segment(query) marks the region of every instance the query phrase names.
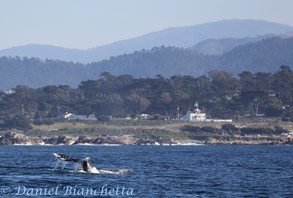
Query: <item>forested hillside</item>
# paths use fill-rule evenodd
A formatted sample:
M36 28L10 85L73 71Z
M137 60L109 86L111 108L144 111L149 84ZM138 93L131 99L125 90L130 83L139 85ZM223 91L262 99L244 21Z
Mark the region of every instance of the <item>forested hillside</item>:
M273 72L277 70L276 65L293 65L293 38L284 39L276 37L253 43L244 45L237 47L230 51L226 53L221 57L221 61L223 66L222 69L228 70L234 73L238 73L245 70L255 72L261 71L266 72Z
M274 72L278 69L280 65L293 65L293 38L281 39L283 38L272 38L240 46L220 56L205 55L193 53L189 50L181 48L169 47L157 47L150 50L144 50L111 58L100 62L86 65L60 61L56 60L48 60L44 61L34 58L26 58L22 59L18 58L8 58L4 57L0 58L0 89L8 90L18 85L24 85L34 88L49 85L69 85L73 87L77 87L78 83L85 80L94 80L98 79L101 72L109 72L114 75L119 75L128 74L137 77L155 77L158 73L165 77L170 77L174 75L190 75L196 77L207 74L210 70L226 70L237 74L247 70L255 73L260 71L267 72Z
M191 76L173 76L169 78L165 78L159 75L154 78L135 78L129 75L114 76L106 72L102 74L99 80L82 81L77 89L70 88L69 86L48 86L35 89L22 86L18 86L14 89L15 93L9 94L2 92L0 94L0 121L2 128L6 128L12 125L22 124L24 122L30 122L31 119L43 121L42 120L54 119L61 113L69 112L79 114L88 115L94 113L97 117L102 119L109 116L121 118L129 116L134 117L142 113L147 113L152 115L154 119L167 118L175 118L179 106L181 115L184 115L188 109L193 109L193 105L196 100L199 103L201 108L211 117L216 118L230 118L237 119L249 113L252 116L262 114L267 117L282 117L283 121L293 120L293 73L289 66L281 66L280 70L274 73L259 72L254 74L248 71L240 73L238 79L231 73L227 71L220 71L214 70L209 72L209 78L206 76L201 76L196 78Z
M199 53L207 55L220 55L231 50L236 47L250 43L251 43L274 37L278 37L275 35L267 35L263 36L252 37L240 38L234 38L214 39L208 39L198 43L188 49L196 53Z

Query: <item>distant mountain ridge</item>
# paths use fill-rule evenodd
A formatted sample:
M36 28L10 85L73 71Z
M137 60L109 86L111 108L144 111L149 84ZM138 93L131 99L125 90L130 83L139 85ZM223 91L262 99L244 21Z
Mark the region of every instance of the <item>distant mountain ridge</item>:
M252 43L241 45L221 55L210 55L196 54L187 49L168 47L153 48L153 50L136 52L131 54L114 57L109 60L90 64L87 66L91 74L98 75L96 68L101 68L98 70L110 72L115 75L128 74L138 77L153 77L158 74L168 77L175 75L190 75L194 76L207 75L210 70L226 70L237 74L243 71L250 71L254 73L259 72L275 72L282 65L293 65L293 38L286 38L274 37L271 38Z
M213 39L208 39L198 43L190 48L189 48L192 52L196 53L200 53L206 55L220 55L231 50L236 47L242 45L259 41L268 38L274 37L277 35L266 35L265 36L249 37L236 39L236 38Z
M42 60L50 59L55 60L65 60L70 61L70 60L74 61L75 57L83 55L87 51L83 50L75 49L70 49L48 45L30 44L28 45L22 46L9 48L4 50L0 50L0 56L10 56L15 57L17 56L23 58L23 57L32 58L32 57L41 59Z
M143 35L139 37L120 41L107 45L86 50L70 49L44 45L29 45L0 50L0 57L3 56L35 57L43 60L48 59L78 62L88 64L86 63L96 62L115 56L131 53L135 51L139 51L143 49L148 50L154 47L167 46L171 46L187 48L207 39L239 38L250 37L255 37L260 35L275 34L281 34L289 32L293 32L293 27L289 26L265 21L253 20L245 20L234 19L230 20L226 20L185 27L179 27L169 28L164 30Z
M220 55L225 53L231 50L236 47L250 43L252 43L266 39L275 37L288 38L293 37L293 32L277 35L273 34L257 36L255 37L235 38L212 39L208 39L200 42L193 46L189 48L187 48L195 53L200 53L206 55Z
M115 57L95 63L85 65L55 60L40 61L39 59L33 58L29 59L11 58L4 57L0 58L0 89L8 90L18 85L24 85L35 88L50 85L69 85L76 88L81 81L99 79L101 72L109 72L114 75L119 75L128 74L137 77L153 77L158 74L160 74L165 77L170 77L176 75L189 75L196 76L207 75L210 70L227 70L239 75L242 71L261 72L275 72L282 65L293 66L293 38L281 38L275 37L239 46L221 55L208 55L196 54L187 49L172 47L157 47L150 50L144 50Z

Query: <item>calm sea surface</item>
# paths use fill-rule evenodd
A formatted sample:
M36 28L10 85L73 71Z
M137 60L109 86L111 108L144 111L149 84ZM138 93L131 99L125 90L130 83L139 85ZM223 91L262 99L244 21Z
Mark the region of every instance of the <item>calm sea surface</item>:
M0 146L0 197L88 197L219 197L293 197L293 146L288 146ZM72 171L72 167L69 163L63 170L55 170L56 158L51 154L55 152L81 158L90 157L93 164L99 169L109 170L101 174L91 174ZM121 171L124 169L132 169L131 173Z

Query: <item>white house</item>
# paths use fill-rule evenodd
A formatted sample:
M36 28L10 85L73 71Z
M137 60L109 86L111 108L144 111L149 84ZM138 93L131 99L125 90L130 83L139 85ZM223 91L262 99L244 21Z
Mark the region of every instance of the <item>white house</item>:
M58 117L56 118L63 119L75 119L88 120L92 120L96 119L96 116L93 114L87 115L89 116L85 115L78 115L70 113L67 113L63 114L58 115Z
M96 119L96 118L95 114L90 114L88 117L88 119Z
M146 114L141 114L137 117L139 117L139 119L148 119L148 116L150 115Z
M68 119L87 119L87 116L85 115L79 115L73 114L69 116Z
M59 119L67 119L73 114L69 113L66 113L68 112L61 114L56 117Z

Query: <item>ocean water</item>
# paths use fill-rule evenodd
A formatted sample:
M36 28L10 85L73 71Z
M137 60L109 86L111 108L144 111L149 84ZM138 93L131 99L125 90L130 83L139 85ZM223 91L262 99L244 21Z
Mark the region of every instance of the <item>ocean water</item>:
M76 197L173 197L249 197L293 197L293 146L232 146L227 146L0 146L0 197ZM97 169L104 169L103 174L95 174L75 172L71 163L67 164L64 169L55 170L56 158L51 154L55 152L82 158L89 157ZM123 171L129 169L133 171Z

